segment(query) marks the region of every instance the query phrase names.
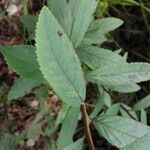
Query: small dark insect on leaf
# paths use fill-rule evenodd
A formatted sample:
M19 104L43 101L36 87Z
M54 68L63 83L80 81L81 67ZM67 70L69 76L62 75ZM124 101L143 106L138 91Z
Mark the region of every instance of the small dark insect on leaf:
M61 36L64 34L60 31L58 31L58 35Z

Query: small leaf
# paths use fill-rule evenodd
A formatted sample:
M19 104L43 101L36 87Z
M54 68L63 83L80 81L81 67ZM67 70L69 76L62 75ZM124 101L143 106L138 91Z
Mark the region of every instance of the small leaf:
M64 150L82 150L83 148L83 138L82 138L78 140L74 143L70 145L63 149Z
M72 24L72 28L70 36L70 38L73 44L74 48L76 48L80 44L84 37L85 33L87 30L92 19L92 16L96 8L97 4L96 0L82 0L79 7L78 7L76 11L76 15L74 19ZM83 20L84 17L84 22Z
M106 92L104 92L104 97L105 95L104 102L107 107L109 107L111 106L111 99L110 95Z
M129 145L128 145L120 150L149 150L150 148L150 133L148 133L144 135Z
M40 83L34 81L28 80L22 78L18 78L13 85L9 91L8 95L8 99L9 101L15 99L17 99L26 95L27 94L29 94L33 88L40 85Z
M73 140L72 140L75 129L77 125L78 120L80 111L80 107L70 107L68 110L68 111L64 119L61 130L59 135L58 142L58 150L60 150L73 143Z
M4 56L9 66L20 75L24 78L27 79L29 79L34 81L43 82L47 82L44 79L42 74L39 68L39 64L38 64L35 52L35 48L33 46L25 45L16 45L12 46L6 46L8 47L2 46L0 47L0 51Z
M138 104L134 104L136 105L132 108L136 111L150 107L150 95L147 95L147 96L143 98L143 99L138 102L136 103Z
M118 113L120 108L120 104L118 103L111 105L107 110L105 114L106 115L117 115Z
M128 83L126 84L114 86L109 87L112 91L116 91L122 93L130 93L138 91L141 89L140 86L134 83Z
M105 34L117 28L124 23L123 22L123 21L117 18L109 17L110 18L106 18L95 20L92 22L91 23L86 33L83 41L89 39L87 40L91 43L89 44L100 44L106 41Z
M135 119L138 120L137 114L135 113L135 111L130 107L129 106L123 103L121 103L122 107L120 107L120 112L123 117L130 118L131 119L131 117ZM122 109L125 108L125 109ZM127 111L124 110L127 110ZM122 107L124 107L122 108ZM128 113L127 112L128 111ZM129 115L130 114L130 115Z
M147 126L134 120L118 116L111 116L103 115L105 116L101 116L94 119L93 122L100 135L101 135L109 141L107 142L111 142L110 143L118 148L122 148L128 145L137 140L146 134L150 132L150 127Z
M123 24L123 21L120 19L112 17L108 17L108 18L99 19L95 20L92 22L91 23L86 34L86 36L90 36L89 35L92 37L96 37L94 36L98 34L103 35L111 31L112 31L117 28Z
M93 118L97 116L98 114L102 109L105 105L105 103L104 103L106 95L103 93L103 94L99 96L99 97L96 101L95 107L90 115L90 118Z
M137 83L144 81L150 80L150 64L146 63L129 63L131 64L118 65L114 65L104 66L91 72L88 77L89 80L95 83L102 84L100 85L112 86L123 85Z
M142 123L147 125L147 115L146 110L145 112L142 108L141 113L141 121Z
M83 74L79 60L67 36L64 32L63 30L47 7L44 6L39 17L39 20L37 26L36 36L37 36L36 40L37 54L39 63L41 67L42 72L45 78L49 83L56 93L63 101L72 106L79 106L82 101L84 101L85 97L85 81L83 75Z
M68 111L69 107L69 105L68 105L64 103L63 103L60 111L57 117L56 123L55 124L57 125L63 122L64 119Z
M126 63L126 62L123 57L122 57L118 54L113 52L110 50L105 49L103 48L91 46L87 47L80 47L77 49L77 53L81 61L82 61L88 65L91 69L102 68L100 67L111 65L109 64L113 65L113 64L115 65L119 63L119 64L123 64Z

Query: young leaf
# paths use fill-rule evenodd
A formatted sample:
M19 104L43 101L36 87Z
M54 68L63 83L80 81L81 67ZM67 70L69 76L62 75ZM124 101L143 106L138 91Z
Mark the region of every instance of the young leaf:
M104 101L105 101L106 96L104 92L102 95L100 95L96 102L95 107L90 115L90 118L93 118L97 116L98 114L102 109L105 105Z
M105 116L100 116L94 119L93 122L100 135L101 135L109 141L107 142L111 142L110 143L118 148L122 148L130 144L140 138L146 134L150 132L150 127L147 126L134 120L118 116L111 116L103 115Z
M39 63L41 67L42 72L45 78L61 99L70 105L75 106L79 106L82 101L84 101L85 97L85 81L83 77L83 74L79 60L67 36L52 14L47 7L44 6L39 17L39 20L37 24L36 36L37 36L36 40L37 54Z
M72 24L72 28L70 36L70 38L73 44L74 48L76 48L80 44L84 37L85 33L87 30L92 19L92 16L96 8L97 4L96 0L81 0L80 5L77 9L75 18L74 19ZM84 22L83 20L84 17Z
M89 79L95 83L96 83L103 85L110 86L124 85L132 83L138 83L144 81L150 80L150 64L146 63L129 63L131 64L116 65L112 65L104 66L91 72L88 77L88 79Z
M135 113L135 111L130 107L128 105L126 105L127 104L121 103L122 107L120 107L120 112L123 117L130 118L131 119L131 118L134 118L135 120L138 120L137 114ZM123 108L125 108L124 110ZM122 107L123 107L123 108Z
M11 101L9 100L17 99L26 95L27 94L29 94L33 88L41 84L39 83L34 81L28 80L22 78L18 78L13 85L9 91L8 96L8 100Z
M126 84L114 86L109 87L112 91L116 91L122 93L130 93L138 91L141 89L140 86L134 83L128 83Z
M134 107L132 108L136 111L147 108L148 107L150 107L150 95L147 95L147 96L143 98L143 99L136 103Z
M0 51L4 56L9 66L25 79L29 79L34 81L43 82L47 82L44 79L42 74L39 68L39 64L38 64L35 52L35 48L33 46L25 45L16 45L12 46L6 46L8 47L2 46L0 47Z
M107 18L95 20L91 23L86 33L85 32L85 36L83 40L83 42L84 44L86 40L87 41L91 44L100 44L106 41L107 39L105 38L105 34L117 28L124 23L123 22L123 21L119 19L111 17Z
M59 135L58 142L58 150L60 150L73 143L72 137L73 137L74 132L77 125L78 120L80 111L80 107L70 107L68 110L68 111L63 122L61 130Z
M115 103L117 104L114 104L108 108L105 114L106 115L117 115L119 111L120 107L120 104L119 103Z
M70 33L72 21L71 11L70 10L69 5L66 0L48 0L48 7L49 7L51 11L54 15L59 23L62 27L65 32L69 35Z
M129 145L128 145L120 150L149 150L150 148L150 132L146 134L141 137Z
M105 49L103 48L91 46L87 47L80 47L77 49L77 53L81 61L82 61L88 65L91 69L101 68L101 67L110 65L111 63L111 65L115 64L113 65L120 64L125 64L126 62L123 57L122 57L118 54L113 52L110 50Z
M92 37L96 37L94 36L98 34L103 35L117 28L123 24L123 21L117 18L111 17L107 17L109 18L106 18L95 20L92 22L91 23L87 31L86 36L90 36L89 35Z
M62 122L64 119L68 111L69 107L69 105L68 105L64 103L63 103L60 111L57 117L57 119L55 125L57 125L61 123L62 123Z
M147 115L146 110L145 112L142 108L141 113L141 118L140 118L142 123L147 125Z
M82 138L78 140L74 143L70 145L63 149L64 150L82 150L83 148L83 138Z

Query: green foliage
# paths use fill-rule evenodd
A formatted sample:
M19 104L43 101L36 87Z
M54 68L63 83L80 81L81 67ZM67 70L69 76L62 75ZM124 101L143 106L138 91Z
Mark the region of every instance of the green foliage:
M72 45L69 40L66 34L56 20L53 15L48 9L49 8L44 7L41 12L37 26L36 35L36 44L38 60L39 64L40 64L41 70L45 78L63 101L73 106L74 105L79 106L82 101L84 101L85 97L85 83L79 60L73 49ZM48 62L51 61L50 63Z
M73 143L73 139L72 138L77 124L79 116L80 110L80 108L78 107L70 107L68 110L66 115L63 121L62 126L58 140L58 150L59 150L66 147L67 146Z
M77 9L74 20L73 19L72 29L70 35L70 39L72 43L75 48L78 47L82 40L83 40L85 33L87 30L91 21L93 16L92 16L96 8L97 4L98 3L94 0L81 0L79 7ZM83 19L84 17L84 21L80 21Z
M137 111L143 109L144 109L150 106L150 95L147 95L147 96L143 98L143 99L138 102L137 102L133 108L136 112Z
M140 86L137 83L150 80L150 64L146 63L127 63L127 53L120 55L121 50L109 50L101 47L102 43L107 41L107 36L109 32L117 28L123 24L122 20L112 17L100 19L94 19L94 15L98 2L95 0L48 0L48 7L44 6L41 11L39 17L35 16L25 16L21 17L21 22L29 31L29 37L33 35L32 40L36 35L35 42L35 46L27 45L1 46L0 51L4 56L8 64L20 77L14 83L8 94L8 100L17 99L31 92L31 90L40 103L38 111L39 111L32 122L26 126L20 137L24 139L29 138L38 138L41 134L50 137L50 141L45 147L45 149L53 149L64 150L72 149L77 150L83 149L83 144L84 138L79 139L75 142L73 141L73 137L80 115L81 117L80 109L81 103L83 107L86 95L86 84L90 82L94 83L97 90L97 96L94 104L86 104L93 107L89 111L93 110L86 122L92 122L99 133L102 136L110 143L118 148L122 148L123 150L140 149L146 146L145 149L147 149L149 145L149 137L150 127L146 125L147 123L147 114L143 109L149 107L149 95L136 104L133 109L120 101L117 101L113 98L112 91L115 91L125 93L134 92L140 90ZM49 105L45 105L44 100L48 95L49 85L63 102L62 106L56 121L48 115L52 114ZM57 141L52 141L50 136L53 132L55 127L59 127L62 122L62 124ZM11 139L4 137L0 142L0 146L6 142L6 146L12 145L12 150L15 142L11 142ZM44 117L47 121L47 127L43 130L41 121ZM33 91L31 89L43 83L43 87ZM141 110L141 116L139 119L135 111ZM107 8L107 0L104 1L103 7ZM135 1L121 1L125 4L134 2ZM143 124L134 120L142 120ZM85 117L82 113L82 120ZM119 114L120 116L115 116ZM2 149L7 149L7 147Z
M70 145L63 149L66 150L82 150L83 144L83 138L82 138L78 140L74 143Z
M38 21L38 16L28 15L24 16L21 16L20 19L21 22L30 32L35 33L36 22Z
M143 150L141 149L145 150L149 150L150 142L149 143L150 139L150 133L148 133L144 135L140 138L135 141L129 145L128 145L125 147L120 150Z
M4 55L7 62L9 66L21 76L26 79L28 79L39 82L45 82L45 79L44 81L43 76L39 68L39 67L35 52L35 48L33 46L25 45L13 45L15 46L11 46L3 47L5 46L0 46L0 52Z
M77 53L80 59L81 60L86 64L92 69L95 69L100 68L104 66L107 66L111 64L113 65L113 64L115 65L119 63L120 64L125 64L126 62L123 57L122 58L119 54L115 53L114 52L103 48L91 46L87 47L82 47L77 50Z
M100 135L104 136L110 143L119 148L122 148L130 144L135 141L144 136L148 133L150 132L150 127L147 126L131 119L125 118L118 116L111 116L103 115L105 116L100 116L94 119L93 122Z
M39 83L34 81L28 80L22 78L18 78L13 85L9 91L8 95L8 99L9 101L15 99L17 99L26 95L30 93L33 88L41 84Z
M99 84L108 86L109 87L113 86L130 84L137 83L144 81L150 80L150 65L146 63L129 63L131 64L127 64L119 65L121 64L116 65L112 65L104 66L93 71L89 73L88 78L89 80Z
M48 0L48 6L53 14L57 19L57 20L62 27L65 32L69 35L71 30L72 21L72 17L71 12L69 5L66 0Z

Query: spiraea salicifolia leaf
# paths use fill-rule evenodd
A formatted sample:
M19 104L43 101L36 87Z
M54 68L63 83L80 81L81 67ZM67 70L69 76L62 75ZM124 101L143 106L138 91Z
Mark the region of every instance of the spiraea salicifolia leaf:
M80 104L85 98L85 81L83 75L83 74L79 60L73 48L73 47L66 34L55 18L54 16L48 8L44 6L40 14L39 19L37 24L36 37L36 44L38 61L45 79L49 82L50 86L54 89L56 93L61 99L67 103L72 106L80 106Z

